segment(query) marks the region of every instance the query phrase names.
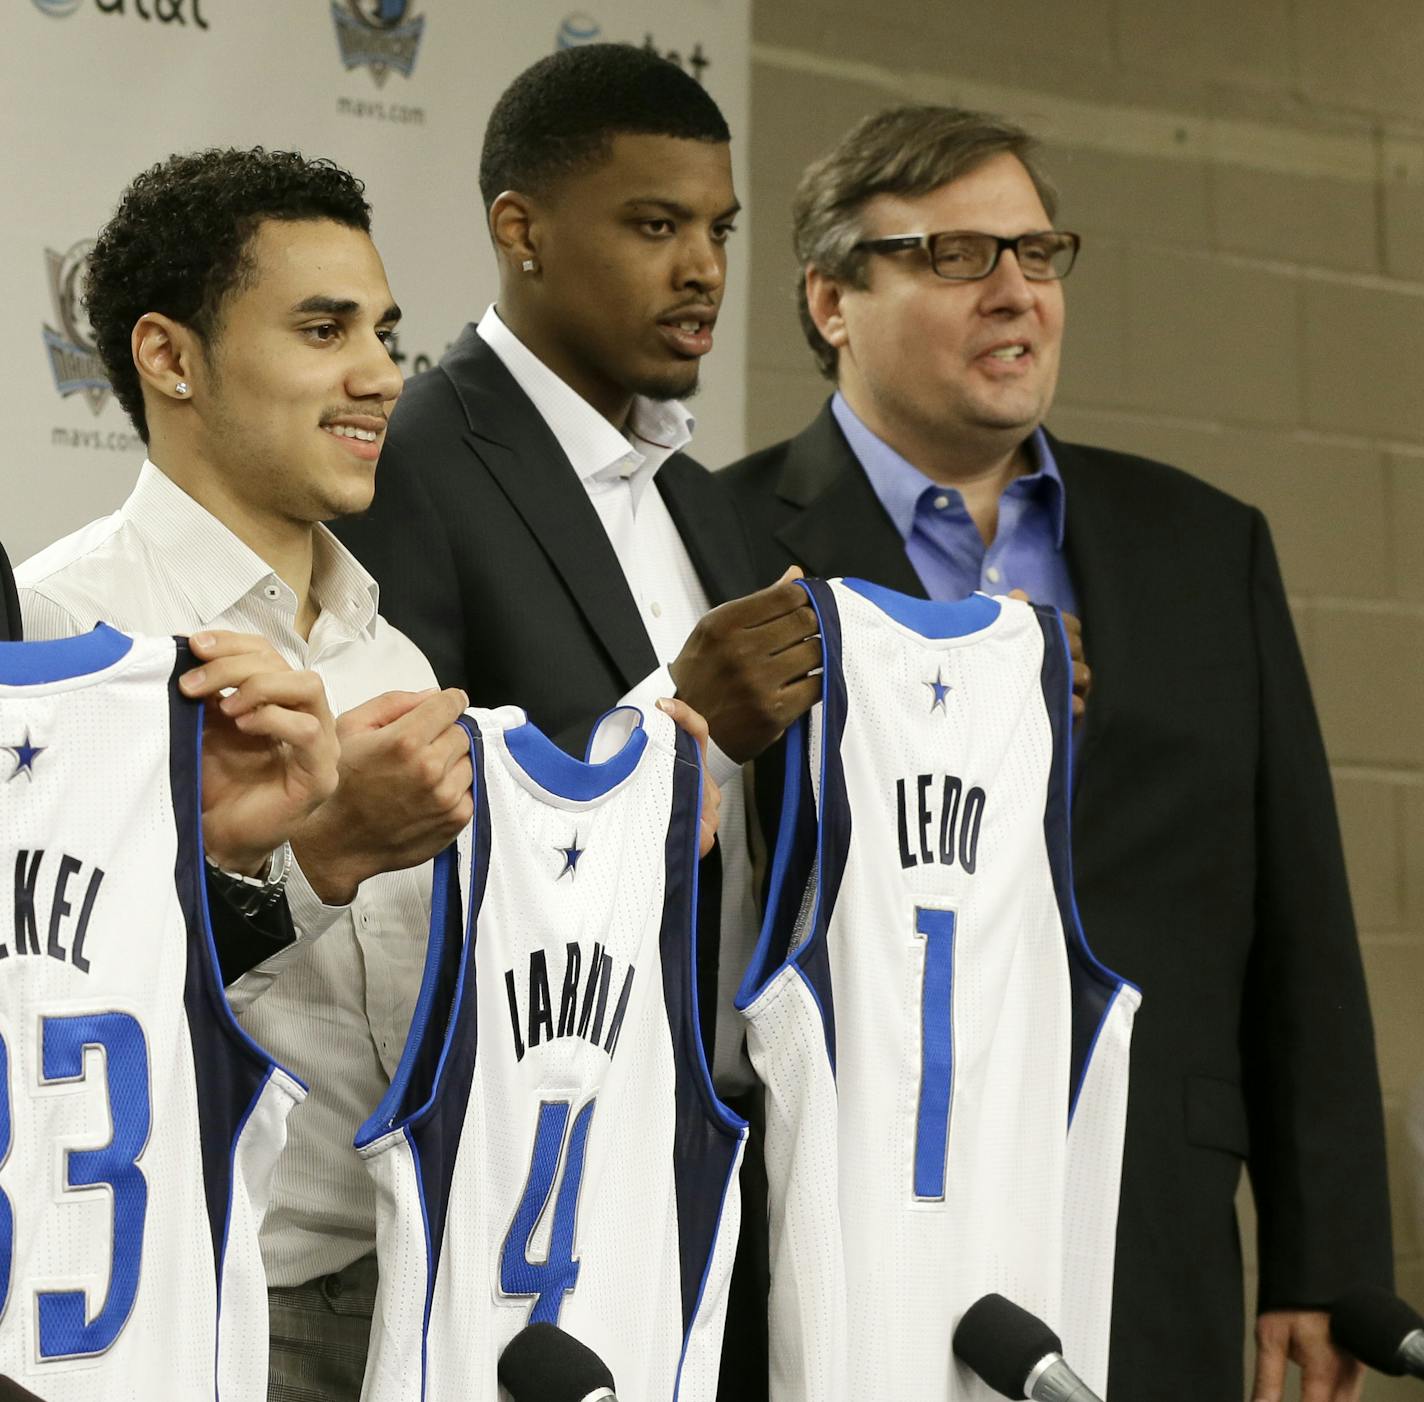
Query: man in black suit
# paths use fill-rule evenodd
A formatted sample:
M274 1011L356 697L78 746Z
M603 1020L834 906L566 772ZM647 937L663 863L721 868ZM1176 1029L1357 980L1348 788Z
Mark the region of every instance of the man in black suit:
M1145 992L1135 1038L1119 1229L1110 1382L1113 1396L1169 1402L1240 1396L1242 1279L1233 1198L1243 1160L1258 1202L1260 1282L1255 1399L1279 1402L1289 1359L1299 1363L1310 1402L1345 1402L1360 1395L1359 1367L1331 1347L1324 1308L1347 1285L1392 1275L1382 1122L1371 1027L1323 749L1266 524L1260 514L1166 465L1056 440L1040 429L1056 384L1064 310L1062 283L1078 241L1052 229L1053 197L1026 133L991 118L947 108L900 108L865 120L805 173L794 202L803 328L836 396L801 435L750 456L721 475L752 530L762 580L795 563L814 575L859 575L912 594L943 597L1013 588L1080 614L1095 687L1076 746L1074 826L1078 901L1095 953Z
M706 717L713 742L708 768L724 789L719 837L720 881L703 864L698 974L706 1029L718 983L716 1052L724 1094L752 1086L731 995L755 934L756 920L739 765L771 743L817 696L820 645L805 594L787 578L756 592L752 558L735 510L704 468L685 454L693 420L678 400L694 393L723 296L728 242L737 210L726 125L712 98L679 67L631 46L603 44L562 51L533 64L498 100L487 127L479 177L500 274L499 303L466 329L436 369L412 378L391 423L370 511L336 528L380 583L382 609L424 650L443 684L462 686L477 705L518 704L569 751L582 754L592 721L622 698L644 705L674 692ZM729 1322L725 1395L751 1399L765 1389L764 1311L753 1287L743 1323ZM748 1204L743 1241L755 1242L758 1215Z

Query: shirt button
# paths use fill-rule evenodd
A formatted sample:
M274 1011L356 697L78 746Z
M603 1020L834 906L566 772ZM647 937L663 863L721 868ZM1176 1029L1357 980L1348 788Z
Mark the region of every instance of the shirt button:
M343 1284L337 1275L333 1274L325 1277L322 1282L322 1292L329 1301L337 1301L343 1293Z
M933 500L933 504L936 509L942 510L946 508L950 505L950 496L943 494L939 494Z
M271 601L275 601L280 598L281 591L279 586L275 584L267 584L263 590L264 596Z
M659 601L653 601L650 606L650 611L653 617L658 618L662 617L662 609Z
M984 571L989 582L997 584L1001 579L1001 572L997 567L991 566Z
M371 918L368 911L363 910L360 915L360 922L363 928L369 928L371 923Z

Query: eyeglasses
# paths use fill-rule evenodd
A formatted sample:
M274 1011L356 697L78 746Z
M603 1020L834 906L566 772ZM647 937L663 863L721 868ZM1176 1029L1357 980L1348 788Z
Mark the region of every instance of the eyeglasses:
M947 231L934 233L891 236L863 240L854 245L855 249L878 253L893 253L912 248L923 248L928 255L933 272L941 278L957 281L979 280L988 277L995 269L1003 252L1012 249L1022 275L1030 281L1050 281L1065 278L1073 267L1081 242L1079 235L1064 231L1033 232L1010 238L974 231Z

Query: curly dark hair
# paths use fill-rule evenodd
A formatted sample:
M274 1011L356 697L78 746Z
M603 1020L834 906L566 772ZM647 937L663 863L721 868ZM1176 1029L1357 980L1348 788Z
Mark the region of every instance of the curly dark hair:
M257 147L250 150L214 149L172 156L136 177L124 192L89 257L83 295L97 348L117 398L146 444L149 436L138 374L131 354L131 335L136 322L146 313L159 312L192 329L207 344L218 330L224 298L255 271L248 248L263 220L329 220L370 233L370 210L361 181L331 161Z
M731 135L720 109L704 88L678 65L650 51L625 44L603 43L572 47L544 57L520 74L499 98L487 124L478 178L486 211L506 189L541 194L555 179L606 157L612 138L622 134L660 135L717 143L729 142Z

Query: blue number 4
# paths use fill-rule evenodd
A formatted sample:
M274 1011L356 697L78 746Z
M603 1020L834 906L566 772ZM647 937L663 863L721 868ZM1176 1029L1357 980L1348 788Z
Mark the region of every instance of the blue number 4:
M506 1296L534 1298L529 1322L557 1324L565 1295L576 1287L580 1263L573 1258L579 1200L588 1133L596 1101L591 1099L579 1112L565 1142L571 1106L570 1101L548 1102L541 1104L527 1184L502 1247L500 1262L500 1288ZM556 1179L560 1179L547 1251L543 1260L529 1259L530 1242L547 1209ZM561 1159L564 1166L561 1180L558 1171Z
M101 1148L65 1151L65 1190L108 1188L112 1201L111 1265L106 1295L97 1314L90 1320L83 1290L38 1292L39 1358L47 1361L100 1354L113 1345L130 1317L138 1291L148 1194L147 1182L136 1161L148 1143L151 1126L148 1051L141 1025L128 1013L107 1012L41 1018L41 1084L83 1081L85 1051L90 1047L104 1052L106 1093L112 1133L109 1142ZM0 1315L9 1304L14 1246L14 1209L8 1196L0 1189ZM0 1166L9 1158L13 1129L8 1048L0 1037Z
M951 910L917 907L915 933L925 941L921 1018L922 1061L917 1113L914 1164L914 1198L939 1202L945 1195L947 1152L953 1082L953 1016L952 999L956 914Z

